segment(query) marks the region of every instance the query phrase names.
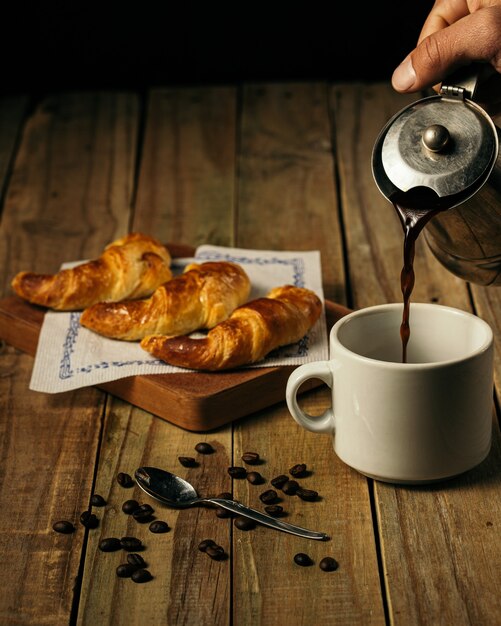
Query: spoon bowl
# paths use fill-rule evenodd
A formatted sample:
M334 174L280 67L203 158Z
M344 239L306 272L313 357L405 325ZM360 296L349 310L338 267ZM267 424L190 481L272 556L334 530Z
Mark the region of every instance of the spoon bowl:
M236 501L223 498L212 497L200 498L194 487L184 479L167 471L153 467L140 467L135 472L135 479L140 488L150 496L167 505L176 508L184 508L200 504L215 505L253 520L259 523L278 530L306 538L320 540L326 540L330 538L324 533L313 531L291 524L282 521L246 506Z
M182 508L191 506L197 502L198 498L198 494L192 485L182 478L167 471L152 467L139 467L135 473L135 477L138 484L144 491L154 498L172 507Z

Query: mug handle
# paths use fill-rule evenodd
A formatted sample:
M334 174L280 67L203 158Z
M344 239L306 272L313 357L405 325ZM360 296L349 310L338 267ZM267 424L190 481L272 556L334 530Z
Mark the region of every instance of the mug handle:
M318 433L333 433L335 426L335 420L332 407L328 408L322 415L317 416L313 416L303 411L299 406L297 400L297 394L300 387L303 383L310 379L318 379L322 381L332 389L333 377L332 370L328 361L320 361L318 362L308 363L301 365L293 371L289 377L286 388L286 400L289 411L296 422L307 430Z

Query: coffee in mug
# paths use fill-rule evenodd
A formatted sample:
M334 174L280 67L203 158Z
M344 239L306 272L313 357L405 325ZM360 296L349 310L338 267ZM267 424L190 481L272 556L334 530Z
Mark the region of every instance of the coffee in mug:
M493 399L493 334L489 325L482 319L468 312L436 304L412 303L412 332L407 348L407 362L402 363L402 348L399 330L402 318L402 304L386 304L365 308L351 313L340 319L333 327L330 334L330 360L304 364L293 371L289 378L286 391L286 401L292 416L298 424L313 432L332 434L336 453L342 461L363 474L381 481L400 483L432 482L456 476L474 467L486 458L491 446ZM308 379L320 379L332 389L332 406L319 416L309 415L300 408L297 398L299 388Z

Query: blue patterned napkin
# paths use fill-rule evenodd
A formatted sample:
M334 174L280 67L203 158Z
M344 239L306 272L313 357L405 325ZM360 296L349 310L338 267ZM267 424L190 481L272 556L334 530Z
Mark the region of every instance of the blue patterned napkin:
M107 339L79 325L80 313L47 312L42 326L30 384L32 390L49 393L56 393L112 381L120 378L143 374L161 374L190 371L168 365L152 357L140 347L138 342L129 342ZM265 296L271 288L287 284L310 288L323 300L320 253L316 251L266 251L203 245L198 248L195 255L195 261L223 260L232 261L242 265L251 280L252 290L249 299ZM260 363L248 367L295 365L328 358L328 342L325 313L318 321L305 338L296 344L287 346L275 351ZM173 273L180 273L187 264L194 259L173 259Z

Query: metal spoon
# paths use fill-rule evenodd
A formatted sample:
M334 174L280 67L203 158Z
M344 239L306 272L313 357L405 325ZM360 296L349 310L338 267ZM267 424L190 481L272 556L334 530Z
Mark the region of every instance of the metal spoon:
M161 469L152 467L140 467L135 472L136 480L141 489L154 498L172 507L183 508L199 504L213 504L240 515L244 516L269 527L309 539L324 540L330 539L325 533L316 532L297 526L283 522L235 501L214 497L200 498L193 486L185 480L171 473Z

